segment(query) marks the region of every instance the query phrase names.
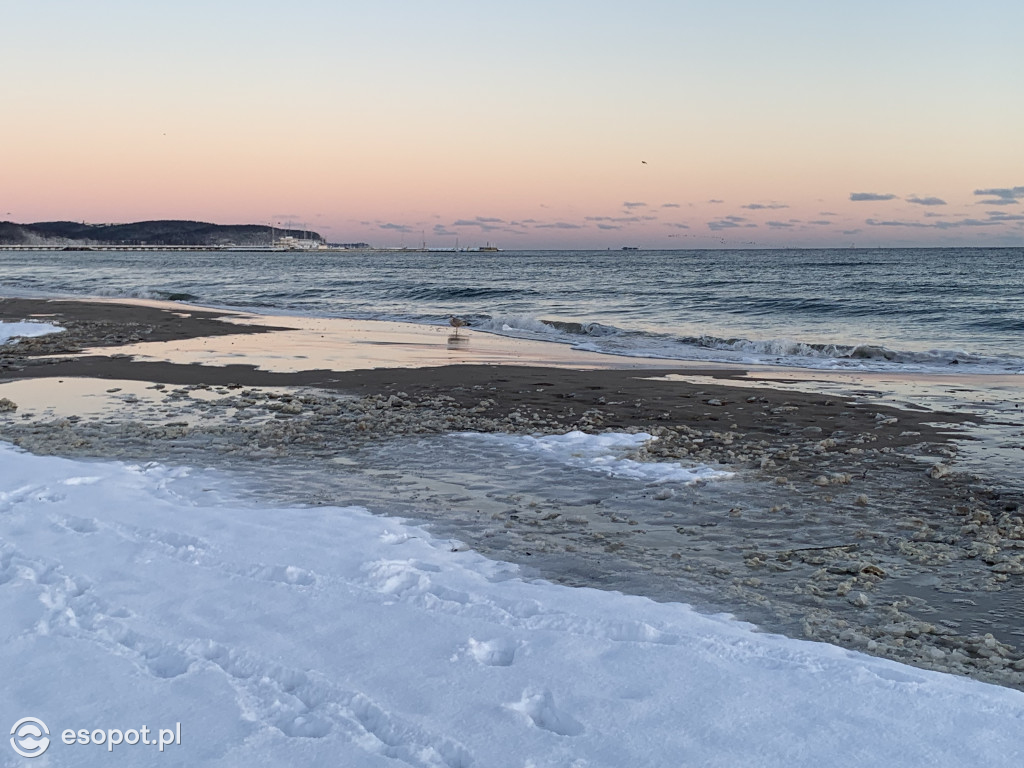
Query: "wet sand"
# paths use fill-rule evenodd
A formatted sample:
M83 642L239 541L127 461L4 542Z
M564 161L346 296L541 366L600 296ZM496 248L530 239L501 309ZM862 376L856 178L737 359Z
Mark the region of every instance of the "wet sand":
M752 383L744 370L579 354L565 347L464 332L452 342L450 329L275 317L265 327L249 316L150 303L0 300L0 319L48 318L69 330L0 348L0 437L38 453L178 461L219 457L227 467L259 467L268 491L307 503L351 503L353 493L389 490L392 510L422 517L488 555L528 564L547 579L694 602L707 609L726 610L771 629L1016 687L1024 687L1024 524L1020 491L957 469L955 438L964 438L964 415L911 407L897 408L842 394L804 392ZM494 459L449 435L454 432L552 434L573 431L643 431L656 436L635 458L721 465L737 473L729 488L639 486L627 492L597 477L584 492L560 484L547 467L524 464L515 475L486 477L473 472L473 458ZM344 477L311 468L334 465L348 468Z

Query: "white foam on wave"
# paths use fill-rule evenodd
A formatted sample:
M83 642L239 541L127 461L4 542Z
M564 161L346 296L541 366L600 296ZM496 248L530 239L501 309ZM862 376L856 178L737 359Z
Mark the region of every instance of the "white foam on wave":
M0 322L0 344L5 344L17 338L27 338L41 336L64 331L64 329L51 323L36 321L25 321L9 322Z
M170 293L166 291L156 290L151 289L145 286L138 286L129 288L111 288L99 287L94 290L94 295L99 297L116 299L119 298L126 298L150 300L166 300Z
M521 337L538 339L567 341L569 340L556 338L563 335L557 329L537 318L530 315L512 314L514 315L497 315L493 317L473 322L472 328L479 331L499 333Z
M578 350L626 356L749 365L770 365L824 370L920 373L1016 373L1024 371L1024 358L1011 356L985 357L954 349L937 349L921 351L897 351L878 345L814 345L790 339L740 340L705 339L690 341L639 334L625 334L609 339L565 340Z
M962 349L901 350L870 342L832 343L813 343L785 337L760 339L740 338L723 338L711 335L688 336L627 330L599 323L547 320L526 314L499 314L472 321L473 330L502 335L567 344L576 350L622 356L749 365L779 365L826 370L976 373L1015 373L1024 371L1024 358L1007 355L985 356Z
M735 474L703 464L686 465L676 462L662 462L642 461L630 457L655 437L646 433L616 433L588 434L577 430L565 434L538 436L485 433L460 433L461 437L493 443L527 452L556 463L611 476L631 479L651 484L676 483L688 485L708 481L729 479Z

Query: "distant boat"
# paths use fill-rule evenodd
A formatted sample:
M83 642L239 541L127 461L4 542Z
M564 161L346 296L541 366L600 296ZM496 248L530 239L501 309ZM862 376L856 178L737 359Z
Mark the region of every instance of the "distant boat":
M501 250L496 246L492 246L488 243L487 245L479 247L477 250L480 252L497 252Z
M630 246L623 246L620 250L627 251L634 251L638 250L638 247Z

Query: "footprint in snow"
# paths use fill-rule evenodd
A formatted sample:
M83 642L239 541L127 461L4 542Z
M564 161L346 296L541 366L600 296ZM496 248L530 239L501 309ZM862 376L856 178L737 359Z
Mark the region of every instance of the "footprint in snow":
M470 655L480 664L484 666L509 666L513 664L518 644L509 640L498 638L488 641L480 641L470 637L467 646Z
M581 734L584 730L584 726L569 714L556 707L551 691L545 690L539 693L532 693L527 689L518 702L507 704L507 708L525 715L535 726L562 736L575 736Z

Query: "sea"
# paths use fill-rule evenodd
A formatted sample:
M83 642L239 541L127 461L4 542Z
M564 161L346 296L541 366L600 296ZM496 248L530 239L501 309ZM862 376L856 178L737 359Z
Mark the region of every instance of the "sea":
M451 314L465 318L476 330L569 344L576 348L615 355L831 370L931 373L1024 374L1024 248L935 248L931 249L856 249L446 252L442 251L134 252L104 251L0 252L0 295L131 297L180 301L204 306L250 310L267 314L294 314L446 324Z

